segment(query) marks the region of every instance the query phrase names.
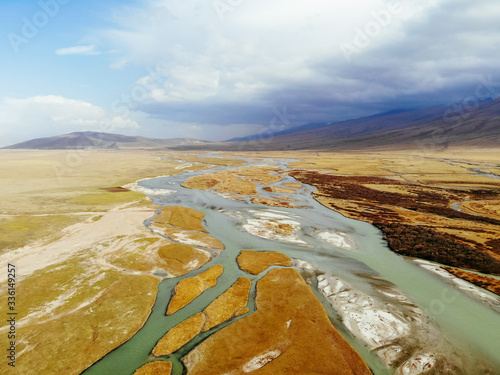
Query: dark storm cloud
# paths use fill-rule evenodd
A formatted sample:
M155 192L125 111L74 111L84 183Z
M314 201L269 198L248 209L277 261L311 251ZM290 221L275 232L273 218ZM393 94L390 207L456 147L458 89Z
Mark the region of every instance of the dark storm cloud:
M198 39L196 45L204 45L203 52L192 66L187 67L185 52L181 70L172 63L168 84L161 88L157 101L138 108L154 118L178 122L219 125L250 124L266 125L273 116L273 108L286 108L290 115L289 127L308 122L325 122L359 117L398 108L416 108L450 103L471 96L479 83L492 78L499 82L497 65L500 57L500 31L497 25L500 14L500 3L491 0L469 1L463 0L443 1L405 2L406 12L391 17L391 23L379 29L373 28L374 12L367 12L367 17L348 21L344 28L321 44L314 36L316 31L304 38L290 39L288 34L260 33L257 26L249 27L256 34L248 36L245 18L224 34L208 32L203 44ZM370 42L346 58L340 46L347 44L354 45L360 31ZM275 40L275 52L268 40ZM385 11L380 3L377 12ZM372 33L367 35L371 21Z

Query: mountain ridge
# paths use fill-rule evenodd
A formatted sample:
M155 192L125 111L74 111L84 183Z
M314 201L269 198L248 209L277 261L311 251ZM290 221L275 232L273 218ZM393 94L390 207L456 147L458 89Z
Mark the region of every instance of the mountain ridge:
M211 143L208 141L199 140L190 138L167 138L163 139L138 136L129 136L118 134L90 131L83 131L81 132L76 132L50 137L37 138L1 148L2 149L103 149L143 148L160 148L187 145L199 145Z
M325 149L336 150L356 150L377 147L422 147L445 148L451 145L467 145L495 147L500 145L500 98L488 101L478 102L473 107L466 103L417 109L398 109L361 118L342 121L323 126L324 123L311 123L265 136L256 135L236 138L240 141L212 142L188 138L172 138L162 139L87 131L35 139L2 148L5 149L102 149L147 148L182 150L233 151L259 151Z
M236 142L213 143L199 149L226 151L246 151L300 150L315 149L346 150L356 150L368 148L387 148L431 147L435 149L445 148L451 145L471 145L483 147L494 147L500 145L500 97L493 100L478 102L476 106L471 106L465 103L453 105L444 105L412 110L395 110L380 114L366 117L338 122L327 126L285 135L277 135L264 139L258 139ZM178 146L178 150L189 150L195 148L190 146Z

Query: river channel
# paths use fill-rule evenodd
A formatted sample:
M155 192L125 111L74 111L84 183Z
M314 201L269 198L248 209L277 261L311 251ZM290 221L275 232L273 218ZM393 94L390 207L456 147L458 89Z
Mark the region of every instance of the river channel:
M374 296L381 305L391 305L391 311L401 309L400 315L405 314L408 305L425 318L425 324L432 326L443 342L435 348L457 356L463 374L483 374L477 367L477 361L487 363L493 374L500 374L500 310L457 290L443 279L409 259L399 256L389 250L378 229L367 223L349 219L323 206L313 199L314 186L305 185L294 194L295 204L304 208L284 208L253 204L246 200L229 200L211 191L187 189L179 185L189 177L206 173L202 172L187 172L183 174L140 181L139 185L148 189L166 189L174 192L149 197L160 206L175 205L192 208L205 214L204 225L209 234L222 242L226 248L205 266L182 277L162 280L152 313L142 329L129 340L82 373L86 375L100 375L109 374L132 375L137 368L152 360L150 353L157 342L168 330L189 317L201 311L242 276L252 279L253 284L251 296L255 296L255 284L263 275L253 277L240 270L235 260L241 250L270 250L280 252L311 265L312 271L302 271L309 279L312 288L326 309L334 326L366 361L375 375L382 375L394 373L361 337L350 329L339 309L318 286L316 276L324 273L342 280L363 295ZM217 286L206 291L189 305L171 316L164 315L175 286L180 280L200 273L217 264L224 265L224 274L219 278ZM295 222L299 228L294 239L268 239L253 234L244 226L250 222L270 217ZM199 335L180 350L160 360L169 360L174 364L173 375L185 374L181 358L213 333L233 322L232 320ZM401 307L378 291L387 289L399 291L406 298ZM321 233L340 233L350 246L335 245L321 237ZM276 165L285 172L288 159L262 159L249 165ZM259 192L263 197L287 195L267 192L258 187ZM413 344L420 348L431 336L423 336ZM283 180L273 185L279 186L285 182L297 182L292 178L283 174ZM241 319L255 311L253 298L249 299L250 312L236 319ZM208 172L233 169L228 167L219 167ZM151 218L144 224L149 227Z

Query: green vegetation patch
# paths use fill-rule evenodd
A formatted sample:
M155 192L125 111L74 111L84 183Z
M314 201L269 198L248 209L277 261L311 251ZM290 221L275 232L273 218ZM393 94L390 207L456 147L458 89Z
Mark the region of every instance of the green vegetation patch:
M122 275L119 280L109 287L97 300L77 311L40 324L36 324L20 327L18 333L23 339L18 345L18 353L24 351L16 363L15 373L22 374L51 375L56 374L78 374L100 358L126 341L141 328L149 315L157 294L158 278L148 276ZM36 348L33 350L24 350L28 348Z
M114 266L131 270L140 271L153 271L158 265L159 258L156 253L152 254L148 252L149 248L161 240L160 238L149 237L145 238L137 239L124 246L118 251L108 254L106 261Z
M59 232L66 227L81 221L87 218L82 216L62 215L36 216L23 215L23 216L4 217L0 219L0 253L12 249L20 248L29 244L32 242Z
M29 277L19 282L17 286L17 293L19 297L16 302L18 314L17 319L21 319L29 314L44 311L45 307L53 305L52 314L56 315L65 311L69 311L78 307L84 302L89 300L118 280L122 273L112 270L101 271L99 268L90 266L88 261L82 256L36 271ZM0 313L6 314L6 306L1 305Z
M132 191L113 193L115 192L109 192L101 191L103 192L86 193L70 198L69 202L75 204L87 206L94 206L88 209L91 210L98 210L100 207L131 202L144 199L144 194L139 193Z

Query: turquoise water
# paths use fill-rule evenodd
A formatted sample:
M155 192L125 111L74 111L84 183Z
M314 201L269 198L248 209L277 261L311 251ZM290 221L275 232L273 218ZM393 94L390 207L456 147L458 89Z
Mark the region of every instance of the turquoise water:
M416 305L426 312L441 332L463 357L465 374L475 374L474 360L480 358L493 363L500 375L500 314L487 306L457 291L436 276L389 250L377 229L366 223L348 219L316 202L310 194L316 188L306 185L295 197L298 204L308 207L303 209L276 208L225 199L209 191L185 189L179 185L185 179L200 172L141 181L140 185L153 189L169 189L178 191L174 194L152 198L155 203L162 205L180 205L193 208L205 214L204 224L209 233L223 243L226 249L209 264L183 277L164 281L160 285L156 303L146 324L133 338L106 356L83 373L87 375L113 374L128 375L152 359L149 354L157 342L168 330L187 318L201 311L214 299L221 294L243 275L253 280L252 297L255 292L255 284L262 275L253 277L241 271L234 260L241 250L275 250L310 263L321 271L339 276L357 288L367 293L372 293L374 279L392 283ZM241 228L241 224L254 217L251 210L285 213L301 224L299 236L307 245L301 245L269 240L251 235ZM224 265L224 271L216 287L209 289L187 306L171 316L164 316L173 289L180 279L193 276L216 264ZM343 327L336 312L313 284L313 289L325 307L333 323L339 331L362 356L376 375L383 375L391 373L381 361ZM358 250L344 250L328 244L317 238L315 231L333 229L347 233L357 244ZM193 348L217 330L231 323L231 321L199 335L179 351L168 357L159 359L173 361L175 374L182 374L184 369L180 359ZM279 160L280 166L284 170L287 160ZM295 182L291 177L284 176L284 182ZM250 307L251 313L255 307L251 297ZM260 190L261 195L270 194ZM281 194L272 193L275 197ZM266 163L278 162L274 160Z

